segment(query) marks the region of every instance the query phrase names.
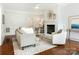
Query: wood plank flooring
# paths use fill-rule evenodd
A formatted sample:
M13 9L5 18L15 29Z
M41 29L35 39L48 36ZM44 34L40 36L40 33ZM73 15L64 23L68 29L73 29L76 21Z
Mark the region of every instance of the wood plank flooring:
M41 52L35 55L71 55L72 54L72 50L76 49L76 51L79 51L79 42L76 42L76 41L70 41L70 47L67 46L67 45L61 45L55 48L52 48L45 51ZM14 49L13 49L12 38L5 39L5 40L2 46L0 46L0 55L14 55ZM65 48L65 47L67 47ZM66 49L67 48L67 49ZM71 48L71 49L70 48Z
M37 54L35 55L71 55L74 51L78 51L79 53L79 42L74 41L70 41L69 47L68 45L63 46L65 45L61 45L57 47L49 49L49 50L44 51Z
M9 39L5 39L5 40L2 46L0 46L0 51L1 51L0 55L14 55L14 51L12 41L9 37Z

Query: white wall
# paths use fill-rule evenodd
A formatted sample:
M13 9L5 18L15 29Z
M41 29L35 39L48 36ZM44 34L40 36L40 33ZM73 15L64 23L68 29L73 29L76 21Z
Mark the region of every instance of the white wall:
M28 13L17 12L7 11L5 13L5 17L6 21L5 19L6 24L6 28L9 27L10 28L10 32L8 33L5 34L7 35L14 35L15 33L15 29L22 26L26 26L26 21L28 16L29 17Z
M1 34L1 26L2 18L2 14L1 10L2 10L0 5L0 36ZM2 42L1 41L1 35L0 38L0 46Z
M1 41L3 44L3 42L5 38L5 24L1 24L1 30L2 34L1 38L2 37ZM4 15L4 21L5 19L5 13L3 9L2 10L2 15ZM3 19L2 20L3 22Z
M33 14L38 14L33 12L27 12L27 11L5 10L5 18L6 19L5 22L6 22L6 29L8 27L10 28L10 32L9 33L6 33L6 35L15 35L15 31L18 27L27 27L28 25L27 23L29 18L29 20L33 20L31 19L32 16L35 16ZM30 24L29 25L30 25Z
M67 11L66 6L69 7L67 5L69 4L65 3L61 3L59 4L58 5L58 10L57 8L58 12L58 15L57 13L58 17L57 16L58 20L58 30L61 29L67 29L67 14L66 16Z
M5 37L5 26L6 25L2 24L2 15L4 12L1 6L0 8L0 36L1 34L0 39L0 45L2 45Z
M62 6L58 4L57 12L57 16L55 17L57 17L58 29L58 30L63 28L63 24L61 23L63 23L61 18L62 14L62 13L61 9L62 11Z

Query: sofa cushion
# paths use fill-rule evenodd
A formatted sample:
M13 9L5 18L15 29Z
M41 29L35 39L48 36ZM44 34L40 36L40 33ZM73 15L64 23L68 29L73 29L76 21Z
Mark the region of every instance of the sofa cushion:
M27 28L23 27L22 26L21 31L25 33L30 33L28 34L33 33L34 33L33 28Z

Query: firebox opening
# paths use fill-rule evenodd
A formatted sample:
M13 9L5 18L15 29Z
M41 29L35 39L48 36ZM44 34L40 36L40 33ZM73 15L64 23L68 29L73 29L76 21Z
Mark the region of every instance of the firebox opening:
M55 32L55 25L47 25L47 33L50 34L53 32Z

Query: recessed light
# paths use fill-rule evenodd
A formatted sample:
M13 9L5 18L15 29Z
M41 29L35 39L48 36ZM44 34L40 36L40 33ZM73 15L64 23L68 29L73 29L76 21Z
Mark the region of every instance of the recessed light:
M35 9L39 9L39 6L36 6Z
M35 7L35 9L39 9L40 4L37 4Z

